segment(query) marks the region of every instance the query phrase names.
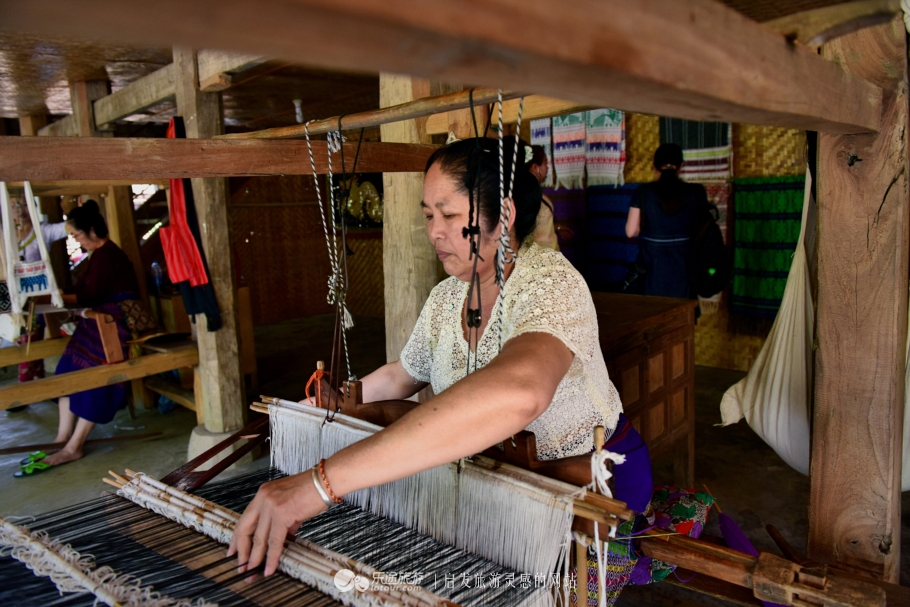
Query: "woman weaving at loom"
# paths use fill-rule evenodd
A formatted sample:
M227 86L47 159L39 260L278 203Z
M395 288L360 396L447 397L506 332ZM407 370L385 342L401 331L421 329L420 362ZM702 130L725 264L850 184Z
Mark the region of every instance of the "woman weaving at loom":
M69 212L66 223L67 232L90 254L85 272L77 283L63 295L66 305L93 308L112 316L117 324L121 347L126 348L126 342L131 336L121 303L138 299L138 284L132 264L120 248L109 240L107 225L95 201L91 200ZM70 394L59 399L59 426L55 443L65 443L65 447L50 455L38 452L23 461L17 476L25 476L79 459L83 456L82 448L89 434L96 424L110 423L123 403L125 388L123 382ZM106 360L97 324L93 321L80 321L56 369L57 375L103 364Z
M335 454L318 467L319 475L308 472L264 484L238 524L228 555L237 553L242 571L251 570L266 560L265 574L274 573L284 538L305 520L321 512L345 494L401 478L478 453L524 429L535 432L539 459L554 459L592 452L594 426L605 426L608 438L607 450L627 454L626 462L615 469L616 497L638 512L646 509L652 490L647 447L623 415L618 393L610 381L598 341L597 320L592 298L582 277L561 254L533 243L533 234L541 202L539 182L525 168L516 171L507 219L509 247L519 253L502 268L504 288L498 287L496 262L500 228L500 157L495 139L479 138L454 142L435 151L427 165L422 206L428 235L450 278L433 289L399 361L387 364L362 380L364 402L409 398L430 383L436 395L379 433ZM510 175L514 139L506 137L504 175Z

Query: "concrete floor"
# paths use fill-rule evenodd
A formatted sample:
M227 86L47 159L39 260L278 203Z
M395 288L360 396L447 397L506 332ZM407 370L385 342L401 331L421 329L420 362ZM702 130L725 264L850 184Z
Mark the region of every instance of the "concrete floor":
M743 423L727 428L717 427L722 393L745 374L699 366L696 370L696 476L698 483L706 483L726 514L732 516L759 549L779 553L763 527L773 523L798 550L805 551L808 522L807 515L809 488L808 479L791 469ZM109 469L121 470L127 467L162 476L185 462L188 437L195 424L195 414L179 407L167 414L142 410L134 421L124 409L111 424L96 428L92 438L162 431L164 435L152 440L112 443L88 448L86 458L32 478L16 479L11 476L24 454L0 456L0 516L27 516L93 498L107 487L99 481ZM317 316L256 328L256 340L260 387L258 393L298 400L317 360L329 358L333 325L332 316ZM57 419L56 405L42 402L19 412L0 412L0 447L51 441L54 437ZM348 337L354 372L360 377L385 361L383 323L381 319L360 319ZM682 588L662 584L651 587L625 589L619 605L636 607L722 604ZM902 557L902 583L910 586L910 493L903 494ZM655 461L655 482L671 482L671 463ZM15 375L9 370L0 376L0 382L15 381ZM719 535L713 513L707 531ZM264 457L246 468L267 465Z

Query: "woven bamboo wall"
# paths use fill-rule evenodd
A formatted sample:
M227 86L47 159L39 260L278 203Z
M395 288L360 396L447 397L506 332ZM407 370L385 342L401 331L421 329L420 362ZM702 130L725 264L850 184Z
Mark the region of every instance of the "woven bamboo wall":
M250 286L254 326L332 311L326 302L329 266L324 234L312 178L299 176L232 179L230 211L232 251L234 255L238 282ZM352 286L346 299L353 315L382 316L384 308L382 281L382 239L378 237L373 234L353 234L349 244L355 254L349 258L350 282Z
M626 183L644 183L654 180L653 155L660 143L659 117L640 114L628 113L626 117L626 164L624 170L624 178Z
M733 144L733 172L735 178L798 175L804 175L806 170L806 132L776 127L734 124L732 128Z

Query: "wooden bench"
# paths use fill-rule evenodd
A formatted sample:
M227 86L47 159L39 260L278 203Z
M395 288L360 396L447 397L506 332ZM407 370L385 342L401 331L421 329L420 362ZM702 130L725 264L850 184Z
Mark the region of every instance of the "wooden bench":
M14 385L0 389L0 411L13 407L40 402L111 384L141 379L171 370L198 365L198 351L194 342L187 341L171 345L166 352L153 352L130 360L94 367Z

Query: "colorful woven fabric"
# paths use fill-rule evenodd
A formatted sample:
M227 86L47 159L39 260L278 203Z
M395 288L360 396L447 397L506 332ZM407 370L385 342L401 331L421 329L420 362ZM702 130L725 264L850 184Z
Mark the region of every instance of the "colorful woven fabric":
M734 181L734 274L732 287L731 312L753 318L773 319L781 303L794 251L799 237L805 184L803 176L738 179Z
M607 109L585 111L586 127L586 156L587 186L608 185L623 185L623 171L625 163L625 125L624 114L621 110Z
M693 182L724 180L731 178L730 165L731 147L728 145L720 147L685 150L683 152L684 164L679 176L686 181Z
M632 573L639 559L634 550L632 539L614 539L607 544L607 557L605 565L605 585L606 589L605 604L609 606L614 605L622 590L630 581ZM570 600L573 605L583 605L587 607L596 607L600 606L598 592L598 566L596 553L592 546L587 552L587 574L578 578L576 569L576 580L581 583L586 583L585 590L585 598L580 602L577 593L577 588L573 588L570 593ZM634 521L627 521L617 529L617 538L627 537L633 535Z
M568 189L581 189L583 185L585 162L585 149L586 145L585 136L585 112L561 116L552 118L552 130L554 153L553 161L556 178L556 188L564 187Z
M731 148L730 123L711 123L669 118L661 118L660 127L660 143L675 143L683 149L684 164L680 175L684 180L697 182L725 180L731 177Z
M650 508L645 515L649 522L660 529L681 533L693 538L698 538L703 530L709 511L715 500L712 496L704 492L667 486L657 486L653 495ZM643 555L638 561L631 575L630 584L641 585L663 581L675 570L675 566Z
M538 119L531 120L530 136L532 145L540 145L544 150L548 161L547 166L547 176L541 187L552 187L554 184L554 169L553 160L552 141L551 118Z

